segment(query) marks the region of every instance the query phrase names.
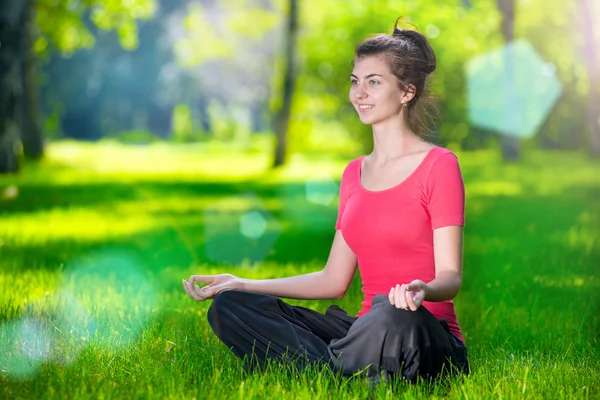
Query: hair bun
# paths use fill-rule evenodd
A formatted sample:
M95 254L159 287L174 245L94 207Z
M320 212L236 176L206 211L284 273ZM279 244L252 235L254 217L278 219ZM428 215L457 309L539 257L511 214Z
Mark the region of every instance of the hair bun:
M398 26L399 22L401 22L409 24L415 27L416 29L416 26L410 22L404 21L404 17L403 16L399 16L401 17L398 17L394 25L394 29L392 35L393 36L401 36L406 32L402 28Z
M434 72L436 68L437 61L433 50L427 40L423 34L417 31L411 30L405 30L404 35L406 38L410 38L413 43L419 48L424 56L424 60L426 64L426 72L428 75Z
M417 29L403 29L398 26L398 24L404 17L399 17L396 21L392 35L394 37L402 38L409 41L420 49L424 56L424 60L426 65L426 74L429 75L435 71L437 62L434 52L424 35L418 31L418 29L413 23L406 22Z

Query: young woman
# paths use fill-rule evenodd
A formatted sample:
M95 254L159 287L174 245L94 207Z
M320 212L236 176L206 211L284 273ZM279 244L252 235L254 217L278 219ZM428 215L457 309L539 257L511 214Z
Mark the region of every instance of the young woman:
M460 289L462 280L462 248L465 201L464 185L457 157L450 151L427 142L419 130L422 104L427 101L429 77L436 67L436 57L426 38L416 30L399 29L397 20L392 35L380 34L367 39L357 47L351 81L350 98L362 123L372 125L375 147L370 155L357 158L348 164L342 175L336 231L328 261L322 271L280 279L248 280L225 274L209 276L192 275L183 285L187 293L196 300L214 299L208 311L208 320L216 336L245 362L245 368L264 364L268 358L279 359L290 356L297 364L322 362L345 374L362 373L371 378L396 374L413 383L418 378L431 379L451 370L468 373L467 353L452 301ZM302 307L288 305L279 297L301 299L339 299L344 295L352 280L357 263L361 274L364 297L362 308L355 318L337 306L330 306L324 314ZM202 289L193 282L208 282Z

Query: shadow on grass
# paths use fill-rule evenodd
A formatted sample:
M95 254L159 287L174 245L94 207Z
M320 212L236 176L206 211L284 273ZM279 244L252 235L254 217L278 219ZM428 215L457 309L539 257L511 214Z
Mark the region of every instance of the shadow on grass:
M312 204L306 200L304 184L261 185L254 183L181 183L143 182L131 186L123 183L55 186L22 185L17 199L1 203L0 213L10 217L17 225L20 218L36 221L36 212L57 212L59 225L80 224L82 231L91 228L90 223L70 214L73 210L84 209L97 215L116 219L115 225L128 223L127 219L138 215L150 220L154 228L143 228L124 234L112 233L106 237L82 237L52 234L54 230L61 230L60 226L40 226L30 233L36 240L7 236L0 250L3 264L25 269L56 268L85 253L102 251L116 246L127 248L143 257L149 269L156 270L169 266L188 266L196 264L217 265L238 264L244 261L251 263L264 261L304 263L315 260L325 263L334 233L337 200L333 200L329 206ZM266 243L251 230L248 238L240 233L240 218L254 210L258 210L270 221L263 234L273 239ZM233 255L229 257L210 256L207 246L224 248L222 253ZM119 206L129 202L129 208L120 211ZM47 237L40 239L42 230Z

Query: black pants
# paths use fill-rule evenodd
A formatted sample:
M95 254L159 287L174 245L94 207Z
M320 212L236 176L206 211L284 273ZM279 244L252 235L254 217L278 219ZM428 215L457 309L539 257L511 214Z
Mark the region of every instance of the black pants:
M398 309L389 303L386 295L378 295L373 299L371 311L359 318L353 317L336 305L330 306L324 314L305 307L293 306L274 296L234 290L220 292L213 301L208 311L208 321L216 336L237 356L244 360L244 368L248 370L264 365L267 359L288 360L301 367L306 364L323 363L344 375L357 374L370 377L377 376L383 371L413 382L418 378L431 379L449 372L468 373L467 351L463 343L450 332L445 320L437 320L426 308L421 307L416 311Z

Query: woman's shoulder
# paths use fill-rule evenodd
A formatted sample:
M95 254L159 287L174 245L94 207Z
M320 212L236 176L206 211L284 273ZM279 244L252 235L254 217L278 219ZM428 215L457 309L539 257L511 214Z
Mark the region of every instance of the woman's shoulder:
M429 166L428 171L430 172L434 167L437 169L442 168L445 166L454 164L458 165L458 155L451 150L441 146L436 146L431 149L431 157L429 157Z
M458 157L457 156L452 150L441 146L435 145L431 149L434 154L434 158L436 159L443 156L450 154L454 156L454 157Z
M442 147L438 147L434 150L435 152L429 160L427 167L425 170L425 187L429 190L435 186L444 186L453 185L457 187L462 186L462 173L457 154L449 149Z
M360 173L360 165L362 160L365 156L366 155L362 155L348 162L346 166L343 171L342 177L348 177L351 175L355 175Z
M350 194L354 192L360 179L360 168L361 160L366 156L360 156L350 161L346 166L343 171L340 184L341 189L341 194L345 197L349 196Z

